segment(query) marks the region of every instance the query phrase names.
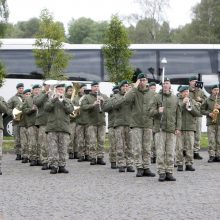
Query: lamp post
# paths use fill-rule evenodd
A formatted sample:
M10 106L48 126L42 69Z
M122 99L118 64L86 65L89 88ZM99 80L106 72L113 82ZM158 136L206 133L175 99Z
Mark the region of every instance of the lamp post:
M167 63L167 61L165 57L163 57L161 61L162 67L162 79L161 80L163 86L165 74L165 66Z

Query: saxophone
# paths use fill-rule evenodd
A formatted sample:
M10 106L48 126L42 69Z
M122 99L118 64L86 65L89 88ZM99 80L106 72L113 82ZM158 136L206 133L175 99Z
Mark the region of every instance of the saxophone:
M215 102L213 111L212 112L212 123L216 124L218 115L219 113L219 111L216 107L217 103L218 93L215 98Z

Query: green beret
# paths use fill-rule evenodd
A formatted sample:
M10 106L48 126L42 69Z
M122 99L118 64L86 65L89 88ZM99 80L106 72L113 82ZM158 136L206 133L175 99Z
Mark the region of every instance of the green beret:
M54 87L56 88L63 87L65 87L65 84L64 84L60 83L62 84L58 84Z
M149 84L150 88L152 86L156 86L156 83L154 82L150 82Z
M87 85L84 83L80 83L80 88L85 87Z
M69 88L73 88L73 86L71 85L67 85L65 89L66 93Z
M17 89L21 87L24 87L24 84L22 83L18 83L16 86Z
M23 94L25 94L32 91L30 90L32 89L25 89L23 92Z
M197 76L192 76L189 78L189 82L194 80L198 80Z
M116 86L113 86L112 91L119 90L119 86L118 85L114 85Z
M182 86L183 85L179 85L177 88L178 93L179 91Z
M219 85L215 84L217 85L214 85L210 88L212 89L219 88Z
M189 86L185 85L183 85L179 88L179 92L182 92L186 90L189 90Z
M91 84L91 86L99 85L99 82L97 81L93 81Z
M121 88L123 85L128 84L130 83L126 80L122 80L119 84L119 88Z
M32 86L32 89L39 88L40 88L42 87L38 84L36 84Z
M137 77L137 79L147 78L143 73L139 73Z

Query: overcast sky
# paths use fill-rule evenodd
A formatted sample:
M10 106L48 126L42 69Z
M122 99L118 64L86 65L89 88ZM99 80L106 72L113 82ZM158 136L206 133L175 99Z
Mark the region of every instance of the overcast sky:
M92 19L96 21L110 20L112 14L118 13L119 16L124 16L128 15L132 13L139 13L140 10L137 4L135 4L134 0L62 0L64 1L56 0L7 0L9 7L10 13L9 22L14 23L18 21L24 21L28 20L33 17L39 17L40 13L43 8L47 8L52 14L53 12L54 19L63 22L66 28L68 23L72 18L76 19L80 17L87 17ZM169 22L171 27L175 28L179 26L190 22L192 17L191 8L196 4L200 2L200 0L170 0L170 6L166 12L166 17Z

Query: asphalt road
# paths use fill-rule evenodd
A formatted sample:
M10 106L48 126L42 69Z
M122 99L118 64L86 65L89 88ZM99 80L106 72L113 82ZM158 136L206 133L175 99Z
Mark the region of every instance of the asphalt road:
M0 178L0 220L80 220L88 219L95 220L103 219L116 220L139 220L148 219L166 220L199 219L203 220L210 219L215 220L220 220L220 163L207 164L207 160L208 156L206 152L201 152L205 158L201 161L195 161L196 172L175 172L176 182L158 182L158 175L153 178L146 177L136 178L134 173L119 173L118 170L111 170L109 162L106 166L90 166L88 162L79 163L75 160L68 160L68 164L69 174L64 174L50 175L48 171L41 171L40 167L33 167L14 160L15 155L4 155L3 162L3 174ZM152 164L152 170L155 171L156 167Z

